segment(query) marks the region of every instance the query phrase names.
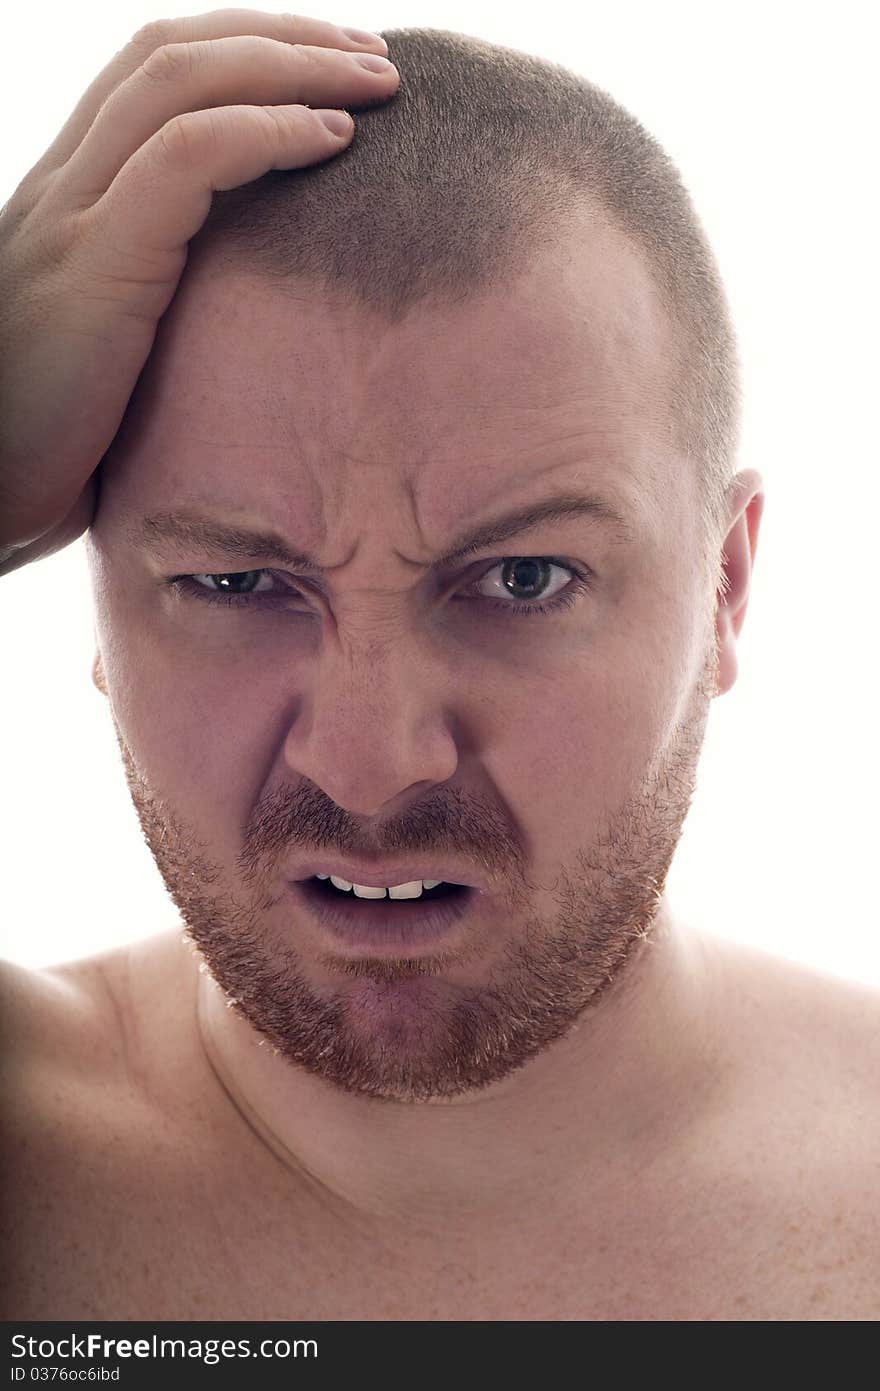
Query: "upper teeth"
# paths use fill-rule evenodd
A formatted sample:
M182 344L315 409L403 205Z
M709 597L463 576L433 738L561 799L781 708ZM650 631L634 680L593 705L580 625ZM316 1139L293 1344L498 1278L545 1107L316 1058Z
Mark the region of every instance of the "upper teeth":
M353 889L355 896L364 898L377 899L385 897L386 888L360 885L334 875L318 874L317 879L325 880L329 877L332 884L340 890L348 891ZM444 881L418 880L388 887L387 892L392 899L406 899L421 896L422 888L431 889Z

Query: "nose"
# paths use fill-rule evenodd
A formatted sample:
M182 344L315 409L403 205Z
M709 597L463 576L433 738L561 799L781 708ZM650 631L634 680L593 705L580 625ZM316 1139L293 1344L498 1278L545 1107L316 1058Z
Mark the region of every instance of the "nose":
M311 780L344 811L367 817L387 816L432 785L452 779L459 763L453 720L444 698L448 681L428 668L420 673L404 660L384 659L371 665L369 673L355 675L350 666L340 674L340 657L318 670L307 694L303 696L285 740L284 756L293 776Z

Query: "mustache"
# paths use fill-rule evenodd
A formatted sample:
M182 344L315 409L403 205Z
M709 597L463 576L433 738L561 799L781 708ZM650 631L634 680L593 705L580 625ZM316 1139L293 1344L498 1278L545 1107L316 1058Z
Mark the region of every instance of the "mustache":
M463 797L459 788L433 788L430 802L413 803L403 812L371 826L372 836L366 838L363 825L334 805L316 785L304 782L295 788L278 787L261 796L246 824L243 847L237 859L238 869L245 878L255 878L291 858L322 854L357 860L386 859L450 858L479 865L492 877L521 866L521 849L493 807Z

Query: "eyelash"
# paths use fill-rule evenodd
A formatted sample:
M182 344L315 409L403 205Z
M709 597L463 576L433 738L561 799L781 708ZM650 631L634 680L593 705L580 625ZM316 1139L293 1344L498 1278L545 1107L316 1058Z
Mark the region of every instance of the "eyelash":
M511 617L528 616L549 616L577 603L590 587L590 576L572 566L548 557L535 557L518 556L504 558L521 560L538 559L549 560L550 565L567 570L573 575L573 583L552 599L543 603L526 604L521 602L509 603L477 596L490 604L493 609L502 611ZM274 606L280 599L283 603L295 590L286 594L270 593L259 596L226 594L208 590L189 575L172 576L167 583L174 589L205 603L236 607L246 607L256 605L261 607ZM270 574L265 568L239 572L200 572L211 579L217 575ZM475 586L504 561L494 562L487 571L472 582Z

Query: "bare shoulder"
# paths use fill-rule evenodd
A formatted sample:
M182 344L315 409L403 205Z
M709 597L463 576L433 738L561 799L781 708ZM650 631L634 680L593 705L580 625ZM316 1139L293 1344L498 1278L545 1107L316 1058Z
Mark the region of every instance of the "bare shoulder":
M792 1094L829 1101L833 1096L841 1105L858 1107L860 1097L869 1106L861 1119L880 1121L880 987L835 976L814 967L762 952L757 949L727 942L718 945L731 1005L727 1013L746 1041L755 1041L750 1061L757 1073L786 1084Z
M122 1089L133 1095L150 1088L152 1072L159 1066L165 1071L170 1060L159 1044L170 1050L180 1047L175 1032L186 1015L186 982L180 970L179 934L171 932L78 960L35 970L0 959L0 1034L2 1038L2 1089L8 1099L32 1097L38 1103L46 1088L76 1095L80 1105L99 1104L112 1091Z
M3 960L0 964L0 1011L2 1039L0 1073L0 1154L7 1190L17 1193L16 1211L21 1215L21 1197L50 1176L58 1184L72 1156L94 1141L97 1119L124 1067L124 1050L115 1011L100 971L90 963L73 963L69 966L34 969Z
M14 1084L15 1079L26 1075L30 1081L40 1071L57 1066L63 1070L74 1069L112 1053L114 1025L112 1006L100 972L93 962L85 962L50 968L28 968L6 960L0 960L0 1031L4 1088Z
M721 1142L710 1164L717 1198L727 1191L731 1227L754 1225L748 1248L756 1259L762 1249L766 1257L754 1272L773 1269L772 1251L785 1252L785 1264L774 1273L774 1287L763 1292L763 1308L798 1309L797 1318L880 1318L880 989L841 979L814 968L726 942L720 953L721 979L728 999L719 1011L737 1059L722 1107Z
M138 991L126 985L148 952L136 946L39 971L0 961L0 1011L4 1041L0 1092L2 1185L9 1198L0 1228L0 1265L10 1274L0 1295L0 1318L66 1317L66 1310L92 1314L127 1294L120 1253L136 1250L142 1223L160 1215L175 1190L163 1187L163 1175L174 1170L169 1154L179 1163L186 1138L182 1122L169 1128L155 1102L152 1036L146 1037L133 1003ZM154 984L145 986L147 1016L160 993ZM166 1069L174 1037L159 1060Z

